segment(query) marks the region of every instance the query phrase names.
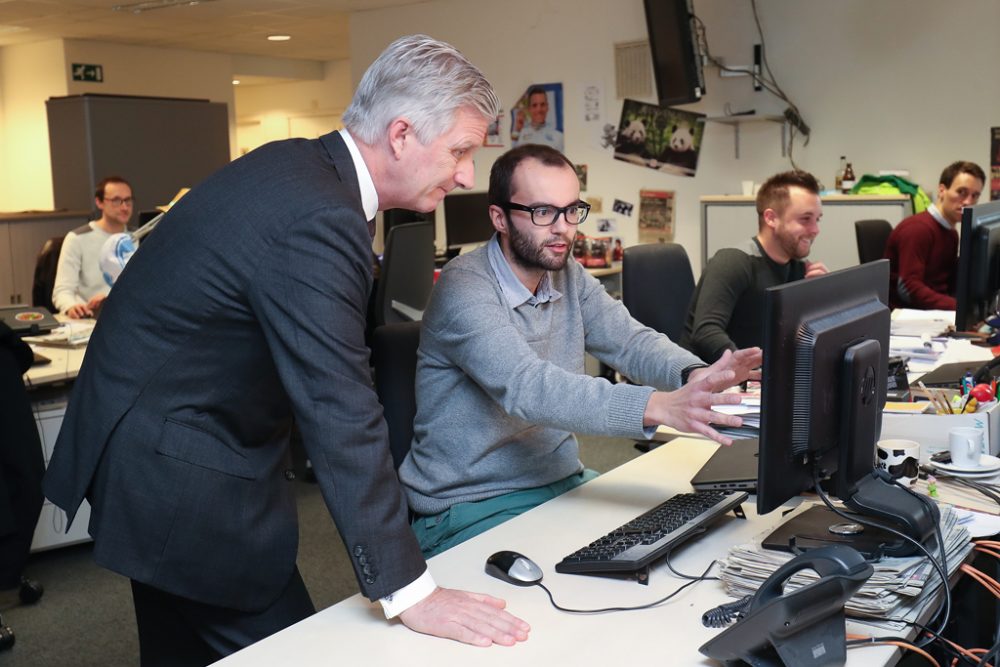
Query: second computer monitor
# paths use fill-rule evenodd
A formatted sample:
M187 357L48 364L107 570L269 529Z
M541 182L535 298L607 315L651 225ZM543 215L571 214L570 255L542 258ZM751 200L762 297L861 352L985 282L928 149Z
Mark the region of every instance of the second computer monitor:
M971 330L984 320L992 317L997 312L997 294L1000 289L1000 200L964 208L961 225L960 249L956 280L956 329L960 331Z
M492 237L494 230L489 214L488 192L475 193L449 194L444 199L444 209L447 247L453 249L457 249L486 242Z

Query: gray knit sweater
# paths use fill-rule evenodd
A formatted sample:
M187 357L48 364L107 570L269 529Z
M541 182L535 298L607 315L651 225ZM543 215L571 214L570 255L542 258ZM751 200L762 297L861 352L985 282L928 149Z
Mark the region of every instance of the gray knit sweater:
M559 272L550 272L551 287L562 295L547 303L509 306L491 265L487 246L450 261L440 276L423 319L416 380L417 410L413 448L398 471L412 509L421 514L438 514L456 503L481 500L514 491L547 485L583 470L573 432L636 438L649 436L642 426L643 412L654 387L665 390L679 388L681 370L701 361L665 337L633 320L620 302L608 296L602 285L573 260ZM585 350L632 379L649 386L615 384L583 374ZM498 269L511 271L504 262Z

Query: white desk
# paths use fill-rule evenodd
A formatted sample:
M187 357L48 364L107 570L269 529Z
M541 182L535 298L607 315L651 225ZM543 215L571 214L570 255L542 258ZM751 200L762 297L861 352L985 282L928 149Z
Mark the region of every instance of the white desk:
M509 610L532 625L530 639L513 647L477 648L414 633L397 621L386 622L379 607L356 595L217 663L225 667L351 664L384 665L597 665L620 664L626 660L653 665L715 665L696 650L721 630L703 628L700 616L708 609L729 600L718 581L699 582L657 609L594 615L574 615L556 611L541 588L518 588L488 576L483 570L486 557L501 549L514 549L535 560L546 574L543 580L561 605L576 608L637 605L662 598L684 583L661 565L654 569L648 587L629 581L556 573L553 566L565 555L662 501L667 495L690 490L688 480L716 448L712 442L684 437L650 452L589 483L429 560L429 567L440 585L490 594L507 600ZM671 563L684 574L701 574L711 558L723 556L730 545L747 540L781 521L780 511L758 518L752 501L743 505L749 520L743 521L730 514L704 535L682 546ZM890 646L849 650L848 665L879 665L893 662L898 656Z
M50 363L31 367L23 377L28 388L45 462L47 466L60 430L69 394L68 383L77 377L87 347L67 348L63 347L33 346L38 353L50 359ZM84 542L91 540L88 530L90 507L85 500L81 506L70 531L66 532L67 519L65 512L45 499L34 534L31 548L33 552Z

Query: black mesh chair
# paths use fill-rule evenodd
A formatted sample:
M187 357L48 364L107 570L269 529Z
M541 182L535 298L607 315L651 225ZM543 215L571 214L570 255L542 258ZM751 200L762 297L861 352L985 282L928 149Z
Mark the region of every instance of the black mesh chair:
M413 435L413 423L416 412L415 383L417 352L420 336L420 322L402 322L377 327L372 334L372 352L376 391L382 404L388 428L390 445L394 466L398 468L409 451Z
M862 264L882 259L889 236L892 230L892 226L888 221L881 219L867 219L855 221L855 226L859 260Z
M58 263L64 236L51 237L44 243L42 248L37 255L32 290L32 305L39 307L44 307L54 314L58 312L52 302L52 295Z
M683 246L672 243L653 243L628 247L624 250L622 269L622 300L632 317L648 327L665 334L675 342L680 341L695 285L694 276L688 256Z
M394 226L388 233L375 295L374 312L374 327L391 323L420 320L433 286L434 268L434 227L432 222L418 222Z

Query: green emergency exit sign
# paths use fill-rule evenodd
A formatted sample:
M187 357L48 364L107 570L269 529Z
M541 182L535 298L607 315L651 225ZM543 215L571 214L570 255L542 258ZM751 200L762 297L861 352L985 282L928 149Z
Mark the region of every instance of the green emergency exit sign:
M103 66L94 64L82 64L74 63L72 66L72 81L95 82L103 82Z

